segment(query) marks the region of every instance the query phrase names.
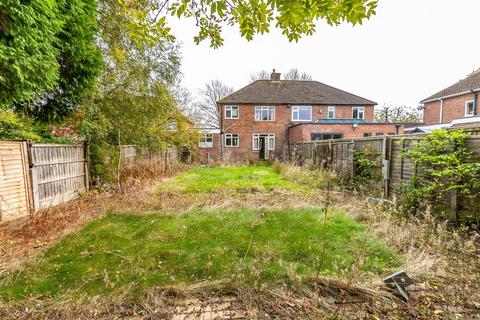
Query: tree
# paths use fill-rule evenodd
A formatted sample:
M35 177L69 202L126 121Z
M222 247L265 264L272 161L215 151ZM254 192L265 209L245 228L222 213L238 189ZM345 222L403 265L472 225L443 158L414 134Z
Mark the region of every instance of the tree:
M218 80L214 80L206 83L205 87L201 92L201 100L197 103L195 108L196 118L199 125L203 127L220 128L219 112L218 109L217 102L223 98L229 95L233 92L233 88L228 86L224 84Z
M5 0L0 3L0 67L2 71L0 75L0 107L10 107L13 103L36 98L39 93L52 89L59 79L59 62L57 61L58 49L55 45L58 33L61 29L62 24L57 3L52 1L33 0L26 2L18 0Z
M389 104L384 104L375 111L375 122L398 123L418 123L422 122L422 118L421 114L417 109L409 108L405 106L396 106Z
M85 96L90 92L101 69L102 61L100 52L95 43L95 37L97 33L96 16L96 0L90 0L24 1L9 0L0 7L0 19L3 23L2 30L5 34L0 43L0 65L6 72L0 79L0 105L9 107L14 106L16 110L43 122L62 120L71 114Z
M313 77L309 74L304 72L300 72L297 68L291 68L288 72L284 74L282 78L285 80L306 80L311 81ZM271 73L265 70L260 71L250 75L250 78L251 82L257 81L258 80L270 80L271 74Z
M269 72L265 70L262 70L250 75L250 78L251 82L257 81L258 80L269 80L270 78L270 74Z
M301 80L310 81L312 80L312 76L309 74L304 72L300 72L297 68L292 68L284 75L284 79L287 80Z
M354 25L359 24L373 15L377 6L377 0L354 0L342 1L320 0L301 0L295 1L273 0L252 0L248 1L238 0L220 0L216 1L206 0L172 0L168 10L176 16L193 18L199 30L194 40L197 44L208 39L212 47L217 48L223 44L221 33L223 25L235 25L239 27L241 35L248 40L252 40L254 35L268 33L272 25L281 29L283 34L291 41L297 41L304 35L312 35L315 31L317 21L321 20L325 21L330 25L337 25L343 22L350 23ZM164 1L162 5L166 5L169 1Z
M22 140L26 139L36 141L40 141L41 137L32 129L31 123L26 122L21 119L14 113L10 110L5 110L0 107L0 140Z

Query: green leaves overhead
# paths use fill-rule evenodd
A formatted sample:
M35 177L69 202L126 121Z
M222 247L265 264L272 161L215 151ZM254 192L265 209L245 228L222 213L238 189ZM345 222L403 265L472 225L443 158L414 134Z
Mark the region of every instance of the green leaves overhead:
M58 49L55 45L58 33L63 25L63 21L58 18L59 12L56 1L34 0L30 1L10 0L2 0L0 6L0 106L9 106L13 103L34 98L41 92L52 89L60 77L59 72L59 62L57 61Z
M223 40L221 36L222 24L237 25L241 35L248 40L252 40L254 35L267 33L272 25L282 30L282 34L286 36L290 41L298 41L303 35L312 35L315 31L317 21L324 20L330 25L337 25L344 22L350 23L354 25L359 24L376 13L377 0L301 0L297 1L283 0L215 0L181 0L171 4L169 8L170 13L178 17L191 17L195 19L200 31L194 39L196 43L209 39L211 46L217 48L223 44Z
M0 4L0 67L2 71L0 78L0 106L13 107L24 114L32 116L37 120L44 122L61 120L70 115L86 95L90 92L101 69L102 63L101 55L95 41L97 33L96 8L96 0L34 0L30 1L6 0Z

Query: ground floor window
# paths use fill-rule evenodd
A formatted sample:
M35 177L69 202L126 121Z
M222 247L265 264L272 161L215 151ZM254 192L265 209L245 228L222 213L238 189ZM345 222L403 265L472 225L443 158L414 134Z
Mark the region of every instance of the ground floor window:
M311 135L311 139L312 141L319 140L326 140L335 139L339 139L343 138L343 134L341 133L312 133Z
M382 136L385 135L381 132L378 132L374 135L378 136Z
M228 147L238 147L239 145L239 134L225 134L225 146Z
M366 137L370 137L373 135L370 133L364 133L364 135L362 136Z
M260 150L260 141L262 137L266 139L266 143L268 146L268 150L273 151L275 148L275 134L253 134L252 137L252 148L255 152L256 151Z
M203 134L199 141L199 148L212 148L213 146L213 134L206 133L204 134Z

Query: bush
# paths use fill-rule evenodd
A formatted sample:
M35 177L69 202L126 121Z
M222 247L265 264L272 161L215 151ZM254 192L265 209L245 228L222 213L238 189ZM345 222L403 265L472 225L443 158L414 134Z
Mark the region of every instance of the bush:
M445 205L445 198L451 193L456 193L458 197L468 202L475 202L474 199L480 192L480 166L477 158L472 151L468 150L466 146L466 138L470 135L462 130L451 131L443 130L434 130L421 141L415 144L413 149L403 149L402 156L410 159L417 166L418 170L421 174L415 174L405 189L406 197L406 201L405 205L406 209L412 212L424 208L423 204L432 205L435 209Z

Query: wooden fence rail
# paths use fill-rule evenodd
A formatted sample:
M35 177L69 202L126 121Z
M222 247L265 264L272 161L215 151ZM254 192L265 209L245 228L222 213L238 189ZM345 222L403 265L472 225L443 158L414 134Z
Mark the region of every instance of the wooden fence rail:
M328 167L335 171L339 176L345 179L352 179L355 174L355 152L362 152L370 157L378 160L379 166L376 171L377 175L383 177L384 189L384 195L388 196L402 193L402 186L409 182L413 176L422 177L422 170L415 165L410 159L402 156L402 151L406 149L411 149L416 144L425 138L425 134L417 135L388 136L353 139L342 139L297 143L286 146L284 158L294 162L300 165L310 162L322 168ZM472 130L471 135L466 140L466 145L468 149L480 156L480 131ZM457 206L456 201L450 201L451 206Z
M32 144L26 141L0 141L0 222L17 218L36 212L40 210L66 202L76 197L81 193L89 190L88 150L86 144ZM136 147L132 145L121 146L121 154L122 162L126 165L133 164L137 156Z
M36 211L66 202L76 197L79 193L88 191L88 168L86 150L85 145L79 144L72 145L54 144L32 144L29 149L30 153L30 163L34 205L34 211Z

